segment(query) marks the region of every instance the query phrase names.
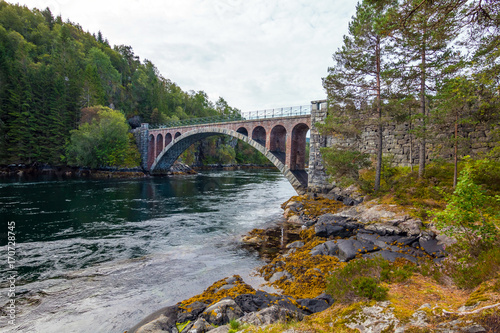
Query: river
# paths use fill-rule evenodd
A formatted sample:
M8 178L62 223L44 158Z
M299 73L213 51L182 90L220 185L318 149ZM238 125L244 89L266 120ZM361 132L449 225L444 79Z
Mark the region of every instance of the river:
M0 180L0 216L2 221L0 269L3 273L0 288L0 305L3 309L0 332L9 332L122 333L152 312L200 293L215 281L234 274L240 274L246 282L256 287L263 281L253 275L254 269L262 263L256 255L241 248L238 241L241 235L254 228L262 227L278 219L282 213L279 205L295 194L291 184L276 170L248 170L244 171L212 171L190 176L125 180L54 180L48 179L26 180ZM15 325L9 324L6 319L9 285L5 280L10 270L7 259L7 222L14 222L16 246L14 270L18 275L15 281Z

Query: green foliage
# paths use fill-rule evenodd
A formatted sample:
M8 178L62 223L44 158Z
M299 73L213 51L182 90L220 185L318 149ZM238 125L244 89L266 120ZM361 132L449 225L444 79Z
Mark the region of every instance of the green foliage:
M471 253L471 247L467 244L460 242L451 246L447 250L450 254L443 263L444 270L448 276L450 276L458 287L466 289L472 289L478 286L483 282L493 278L500 278L500 242L498 240L494 243L489 245L477 240L473 245L473 253Z
M173 82L161 76L154 64L146 60L142 62L130 46L120 45L112 48L100 31L96 36L87 32L80 26L69 21L64 22L61 17L54 18L48 8L42 11L1 1L0 7L0 127L2 131L0 141L0 164L38 162L58 164L65 147L60 143L70 140L70 131L77 127L82 108L97 105L106 105L122 111L127 117L140 116L142 121L158 124L171 120L239 113L237 109L230 107L221 97L215 105L203 91L185 92Z
M381 301L385 299L387 295L388 288L380 286L375 278L361 276L363 277L357 277L352 280L352 284L354 288L357 295L363 297L376 300L377 301Z
M435 214L434 223L445 233L458 239L471 247L475 245L475 240L478 236L485 243L491 243L495 241L498 236L499 227L495 225L495 219L497 222L500 216L498 211L493 210L494 200L499 200L487 195L482 187L473 181L474 163L467 159L464 169L461 171L459 180L454 192L448 199L447 208Z
M350 261L346 266L333 272L333 273L328 279L327 287L326 291L330 294L337 300L344 303L350 303L361 297L377 300L383 300L387 295L388 289L380 285L380 282L403 282L410 278L415 270L415 265L403 259L399 259L392 263L379 257L372 259L358 259Z
M72 165L93 167L114 166L138 166L139 156L136 148L128 132L128 125L123 114L117 111L104 107L98 107L97 116L89 122L82 123L76 130L72 130L70 140L66 149L68 163Z
M359 177L359 171L364 168L368 167L370 163L368 154L364 154L358 151L340 149L335 147L326 147L320 149L326 168L327 174L334 180L343 185L348 185L357 181Z

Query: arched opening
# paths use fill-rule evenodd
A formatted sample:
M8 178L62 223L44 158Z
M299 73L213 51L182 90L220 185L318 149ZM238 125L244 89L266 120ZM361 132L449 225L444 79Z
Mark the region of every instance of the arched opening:
M270 141L270 151L283 163L285 163L286 157L286 144L287 136L286 129L281 125L277 125L271 130Z
M305 168L306 139L309 128L306 124L301 123L295 126L292 131L290 158L290 170L304 170Z
M237 131L237 133L244 134L242 135L248 136L248 130L244 127L240 127Z
M255 128L252 133L252 139L260 144L264 146L266 145L266 133L265 129L261 126L259 126Z
M274 164L286 177L299 194L303 194L307 186L307 178L301 177L300 172L307 174L304 170L300 171L297 178L296 172L287 172L287 168L285 164L277 159L275 154L271 152L263 145L236 131L218 128L211 128L206 131L193 130L186 133L172 144L168 148L161 152L150 168L151 174L156 174L160 175L166 173L174 163L180 155L194 143L198 141L214 135L228 135L245 142L255 148ZM257 130L257 134L262 137L263 131L265 135L265 132L263 127L259 134L259 130Z
M155 139L154 135L150 134L148 140L148 156L147 154L148 159L147 164L148 164L148 168L152 166L153 163L156 156L155 153Z
M163 149L163 138L162 134L158 134L156 138L156 150L155 159L157 155L160 154Z
M172 142L172 135L169 133L168 132L165 136L165 147Z
M181 137L181 133L180 132L176 132L175 136L174 134L174 139L177 139L180 135Z

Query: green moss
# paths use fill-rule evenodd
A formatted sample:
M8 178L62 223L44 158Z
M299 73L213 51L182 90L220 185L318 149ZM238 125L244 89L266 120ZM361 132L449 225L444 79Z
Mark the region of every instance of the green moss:
M182 332L184 329L191 321L186 321L188 322L180 323L176 323L177 330L180 332Z

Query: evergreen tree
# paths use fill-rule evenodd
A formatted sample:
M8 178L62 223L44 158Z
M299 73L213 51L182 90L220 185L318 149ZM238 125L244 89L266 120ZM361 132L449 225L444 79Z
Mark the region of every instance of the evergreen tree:
M330 121L344 123L344 119L337 116L343 114L354 119L356 113L367 112L366 119L361 118L362 122L367 122L377 126L377 149L376 176L374 190L378 192L380 185L382 162L383 138L383 112L384 70L384 61L388 62L389 58L384 54L389 36L389 29L386 21L387 13L395 7L394 1L363 1L357 5L356 13L349 25L349 35L344 37L343 47L334 54L335 67L329 68L329 75L322 81L333 108Z
M394 19L399 21L399 28L394 36L397 46L396 50L401 58L399 74L412 83L419 97L420 105L419 115L420 119L419 134L420 138L419 151L419 177L423 177L425 171L426 157L426 148L429 106L428 101L430 95L428 90L435 91L435 84L445 79L445 74L449 75L452 73L445 73L444 69L449 67L450 63L454 61L454 53L451 46L452 42L459 36L463 14L463 10L466 0L447 0L439 1L403 0L397 15Z

